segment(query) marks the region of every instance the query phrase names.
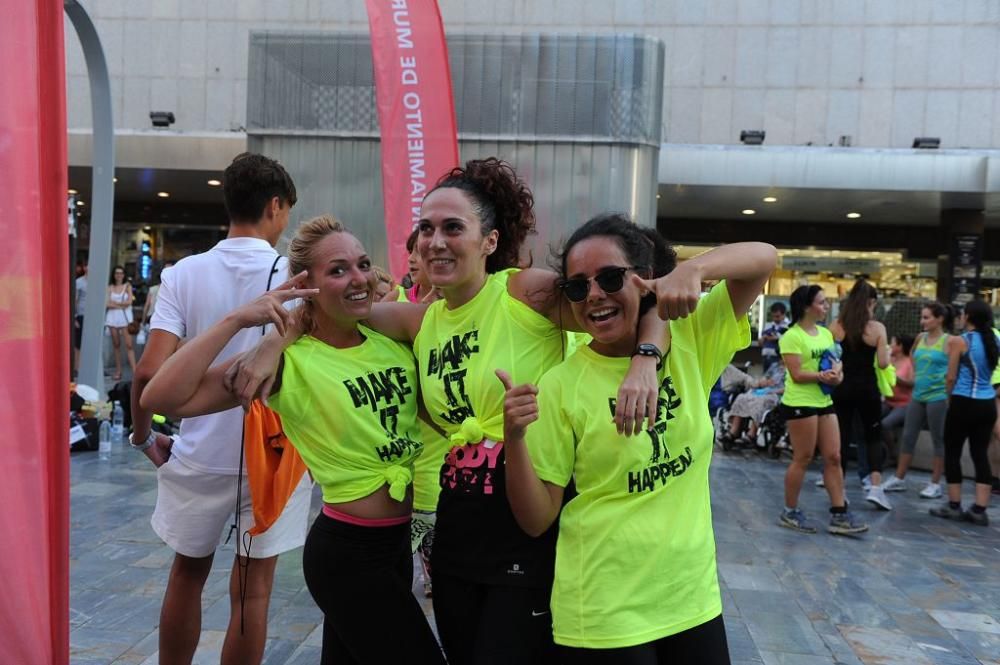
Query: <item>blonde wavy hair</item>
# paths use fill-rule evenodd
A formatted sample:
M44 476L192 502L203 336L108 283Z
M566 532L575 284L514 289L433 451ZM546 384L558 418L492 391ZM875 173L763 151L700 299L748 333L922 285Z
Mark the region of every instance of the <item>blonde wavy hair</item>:
M315 262L315 250L319 243L327 236L333 233L350 233L342 222L329 215L321 215L301 222L288 246L288 267L290 276L296 275L305 270L310 270ZM313 302L307 300L299 309L299 317L305 331L312 333L316 327Z

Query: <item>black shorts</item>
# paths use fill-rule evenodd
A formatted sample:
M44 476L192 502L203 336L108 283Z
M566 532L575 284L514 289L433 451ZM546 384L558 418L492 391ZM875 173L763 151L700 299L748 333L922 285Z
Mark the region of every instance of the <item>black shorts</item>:
M833 405L822 407L792 406L782 403L780 406L780 412L786 421L802 419L817 416L830 415L835 413L835 409Z
M82 344L83 326L83 316L78 315L75 317L76 323L74 331L74 343L76 349L80 349Z

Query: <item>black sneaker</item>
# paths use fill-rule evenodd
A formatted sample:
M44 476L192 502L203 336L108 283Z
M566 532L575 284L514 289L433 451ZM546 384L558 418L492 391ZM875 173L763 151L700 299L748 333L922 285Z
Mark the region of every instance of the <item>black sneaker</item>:
M946 519L961 521L965 520L965 512L960 508L954 508L947 502L939 506L929 510L930 515Z
M963 511L963 518L967 521L975 525L986 527L989 525L989 520L986 512L976 512L970 509L971 510Z

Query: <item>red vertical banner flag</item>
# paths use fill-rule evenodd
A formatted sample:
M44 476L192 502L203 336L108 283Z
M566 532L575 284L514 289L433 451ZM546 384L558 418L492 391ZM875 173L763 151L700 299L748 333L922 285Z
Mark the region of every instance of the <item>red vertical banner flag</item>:
M457 132L447 48L437 0L366 0L370 28L381 144L384 211L391 273L398 278L408 271L405 241L418 220L422 200L439 177L458 164Z
M0 264L0 424L3 428L0 446L0 539L5 544L0 563L4 592L0 607L0 663L60 665L68 662L69 640L69 440L69 297L65 82L62 0L0 0L4 24L0 47L0 62L5 63L4 88L11 92L0 97L0 231L5 255Z

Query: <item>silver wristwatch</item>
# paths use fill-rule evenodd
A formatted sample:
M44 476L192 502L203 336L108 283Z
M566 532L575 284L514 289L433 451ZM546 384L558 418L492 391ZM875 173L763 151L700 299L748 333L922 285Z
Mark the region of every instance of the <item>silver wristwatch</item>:
M151 430L146 439L140 443L136 443L134 439L134 432L128 436L128 440L131 447L138 451L144 451L150 448L154 443L156 439L156 432Z

